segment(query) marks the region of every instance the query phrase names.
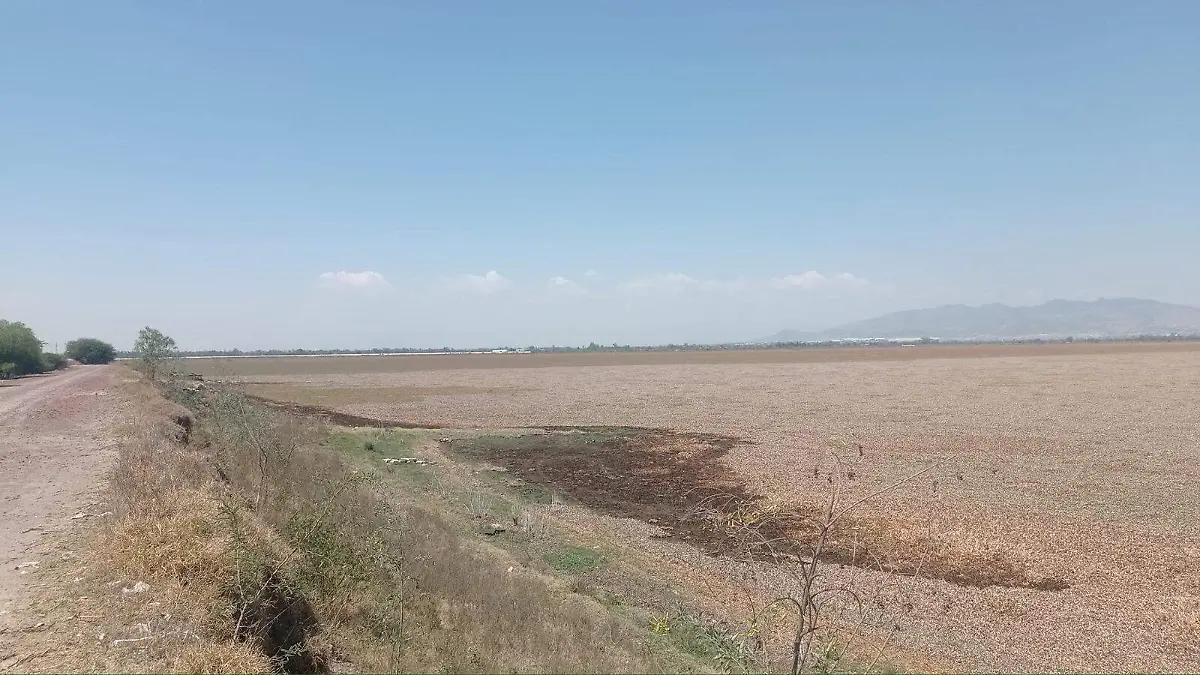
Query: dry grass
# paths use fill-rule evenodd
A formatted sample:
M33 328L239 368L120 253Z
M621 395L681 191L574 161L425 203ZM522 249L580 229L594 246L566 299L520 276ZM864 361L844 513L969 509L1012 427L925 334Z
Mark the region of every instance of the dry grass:
M256 379L308 387L488 387L504 393L439 396L380 403L358 395L343 410L368 417L465 427L513 427L531 425L630 425L739 436L754 443L732 450L726 461L751 487L784 501L817 498L825 488L822 459L832 440L861 445L865 454L851 490L868 491L929 462L944 463L933 480L899 490L863 516L898 525L898 546L920 541L915 523L931 522L935 535L970 566L973 560L1008 559L1032 578L1060 577L1072 587L1058 592L1018 589L983 591L925 582L913 604L921 623L900 637L900 646L959 669L1200 669L1200 647L1186 599L1200 595L1200 502L1194 495L1200 476L1194 391L1200 391L1200 351L1195 344L1172 344L841 351L835 354L771 352L627 355L499 356L439 363L438 359L475 357L405 357L226 361Z
M391 497L389 485L325 444L325 431L289 415L256 406L237 396L217 394L198 406L186 445L174 420L183 411L136 382L124 392L139 415L126 428L107 498L114 515L92 543L85 575L71 586L89 595L71 604L94 625L91 635L80 634L81 658L57 662L60 669L196 672L306 671L331 667L361 671L526 672L651 672L708 669L690 656L647 646L646 627L549 577L526 569L506 554L476 540L474 533L410 496ZM101 655L83 652L97 634L106 648ZM529 528L545 529L530 516Z
M188 646L180 653L172 669L176 672L200 675L205 674L267 673L272 671L272 664L260 651L245 643L226 642Z

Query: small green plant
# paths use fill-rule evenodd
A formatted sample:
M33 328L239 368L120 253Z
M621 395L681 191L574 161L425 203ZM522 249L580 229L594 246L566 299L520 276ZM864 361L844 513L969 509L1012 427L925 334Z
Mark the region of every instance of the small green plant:
M759 629L755 623L740 630L687 611L680 607L676 611L652 616L650 620L650 631L656 635L667 636L688 652L713 662L721 669L727 672L754 672L762 656L763 646Z
M669 616L665 615L653 615L649 621L651 632L657 635L664 635L670 632L671 626L671 620Z
M12 379L20 375L18 366L15 363L7 362L5 363L0 363L0 380Z
M552 568L561 572L580 573L594 570L599 567L601 560L600 553L585 547L568 547L555 552L548 556L548 561Z
M347 430L330 434L327 441L330 448L343 453L352 454L365 454L385 457L413 457L417 438L413 433L403 430Z

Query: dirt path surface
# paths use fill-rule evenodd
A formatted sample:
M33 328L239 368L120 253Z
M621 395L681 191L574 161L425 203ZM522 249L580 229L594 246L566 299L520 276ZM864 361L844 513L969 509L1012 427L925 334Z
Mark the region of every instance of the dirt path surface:
M64 372L11 382L0 388L0 630L15 621L22 586L28 575L37 571L40 556L38 543L45 537L64 531L83 518L71 519L76 513L86 513L89 499L113 455L112 442L105 433L115 415L120 415L121 406L113 386L116 381L116 366L76 366Z

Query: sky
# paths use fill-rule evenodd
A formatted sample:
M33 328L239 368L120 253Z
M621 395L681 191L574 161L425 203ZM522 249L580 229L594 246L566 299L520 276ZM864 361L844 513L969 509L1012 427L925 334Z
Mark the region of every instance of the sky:
M162 329L185 349L618 344L747 341L784 329L815 330L889 311L954 303L1034 304L1054 298L1141 297L1200 306L1200 2L1182 1L841 2L668 0L440 2L42 0L0 3L0 318L25 321L51 346L87 334L128 348L144 324Z

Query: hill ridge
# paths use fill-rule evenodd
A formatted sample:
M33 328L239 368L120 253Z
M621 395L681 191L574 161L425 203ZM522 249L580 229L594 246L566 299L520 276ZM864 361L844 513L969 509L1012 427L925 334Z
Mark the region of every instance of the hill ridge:
M806 341L858 338L907 338L930 337L948 339L1002 339L1040 336L1053 337L1086 336L1109 337L1180 333L1200 333L1200 308L1129 297L1119 297L1086 301L1055 299L1037 305L1015 306L999 303L977 305L951 304L930 308L903 310L814 332L783 330L763 342Z

